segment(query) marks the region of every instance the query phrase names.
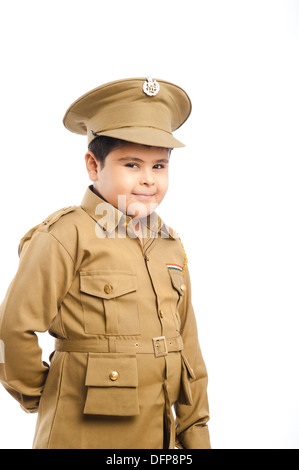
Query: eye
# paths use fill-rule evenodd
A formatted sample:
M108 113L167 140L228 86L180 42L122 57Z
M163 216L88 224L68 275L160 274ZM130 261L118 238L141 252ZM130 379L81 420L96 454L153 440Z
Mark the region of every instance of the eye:
M156 164L156 166L155 164L153 168L156 169L161 169L165 168L165 165L161 164Z
M134 167L138 168L138 165L135 163L128 163L124 166L131 168L135 168Z

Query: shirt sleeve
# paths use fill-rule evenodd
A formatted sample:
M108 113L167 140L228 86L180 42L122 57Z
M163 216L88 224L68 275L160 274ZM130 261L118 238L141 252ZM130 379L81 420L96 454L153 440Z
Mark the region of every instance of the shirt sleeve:
M197 323L191 301L191 288L189 272L187 267L184 277L184 283L186 288L182 303L179 308L182 326L181 331L184 347L183 354L186 360L189 392L189 404L185 404L186 400L179 400L175 403L174 407L176 415L176 447L183 449L210 449L211 447L208 427L207 423L209 419L209 407L207 393L207 386L208 380L206 367L202 355L198 339Z
M58 311L59 307L69 288L73 278L74 266L72 259L61 243L50 232L37 231L30 240L25 242L20 254L20 261L18 270L7 291L6 296L0 308L0 338L2 357L0 368L0 381L6 390L29 412L37 411L40 398L49 369L48 364L42 361L42 352L35 332L44 332L48 330Z

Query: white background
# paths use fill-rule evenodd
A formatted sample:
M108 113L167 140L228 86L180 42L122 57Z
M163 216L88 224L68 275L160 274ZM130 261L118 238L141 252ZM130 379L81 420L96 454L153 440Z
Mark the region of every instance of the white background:
M68 132L61 123L66 108L82 94L105 82L123 78L152 76L177 83L189 93L193 104L192 116L176 134L187 146L172 153L170 172L171 180L169 191L157 213L182 236L189 261L193 291L193 302L198 321L199 337L209 374L210 426L212 446L217 449L258 448L299 448L299 427L298 320L299 244L298 203L299 189L299 148L298 135L299 111L299 0L190 0L136 1L54 0L50 2L12 0L0 3L1 76L0 80L1 128L0 192L1 196L0 292L2 300L18 265L17 246L24 233L59 208L80 203L89 182L84 163L86 138ZM31 448L36 416L25 414L1 386L0 393L0 448ZM46 357L53 343L41 338Z

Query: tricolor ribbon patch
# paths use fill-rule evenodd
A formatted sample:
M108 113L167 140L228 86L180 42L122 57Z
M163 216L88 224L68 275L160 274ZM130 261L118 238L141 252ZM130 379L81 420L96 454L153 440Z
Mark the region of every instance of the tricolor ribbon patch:
M176 270L182 272L183 268L183 267L177 264L169 263L171 264L166 264L167 268L169 269Z

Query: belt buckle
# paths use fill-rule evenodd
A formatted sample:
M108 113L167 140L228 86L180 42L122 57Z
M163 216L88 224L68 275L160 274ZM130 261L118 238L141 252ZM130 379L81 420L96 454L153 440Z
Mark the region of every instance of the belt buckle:
M162 336L158 337L152 338L153 342L154 350L155 357L159 357L166 356L168 353L166 340L165 336ZM165 350L161 352L160 350L161 342L163 342L164 349Z

